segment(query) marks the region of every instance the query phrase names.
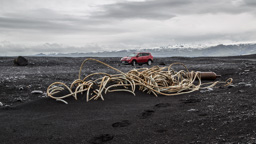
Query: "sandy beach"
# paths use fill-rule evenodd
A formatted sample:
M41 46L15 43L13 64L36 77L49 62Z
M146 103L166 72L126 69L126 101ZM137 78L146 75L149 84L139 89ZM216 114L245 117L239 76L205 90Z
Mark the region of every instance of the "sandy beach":
M182 57L162 58L155 58L153 66L162 63L168 65L174 62L181 62L185 64L189 70L200 71L212 71L222 76L216 80L224 81L229 78L235 79L230 87L223 87L219 84L210 91L197 91L192 93L170 97L164 96L155 97L153 94L150 95L137 90L135 96L126 92L115 92L104 95L105 101L101 100L86 102L84 95L79 95L77 101L72 97L65 99L68 104L57 101L46 96L46 90L49 85L56 81L60 81L70 85L78 76L79 69L81 62L86 58L40 57L26 57L30 65L21 67L13 65L13 57L0 57L0 86L1 90L0 97L0 101L3 105L0 108L0 137L1 143L89 143L98 144L102 143L111 144L132 144L136 143L140 144L191 143L256 143L255 124L256 117L255 113L256 73L256 55L249 56L200 58L186 58ZM83 72L83 76L96 72L117 73L96 62L90 62L84 66ZM120 65L120 58L96 58L124 72L130 71L133 67L129 65ZM32 94L32 90L38 90L44 92L41 94ZM142 65L135 68L148 67L152 66Z

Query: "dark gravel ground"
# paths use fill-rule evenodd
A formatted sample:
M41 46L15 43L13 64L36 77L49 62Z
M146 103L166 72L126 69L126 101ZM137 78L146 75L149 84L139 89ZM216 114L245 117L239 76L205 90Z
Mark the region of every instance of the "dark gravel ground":
M72 83L74 79L77 79L80 65L85 58L30 57L27 57L29 64L28 66L13 66L13 57L0 57L0 64L0 137L1 143L107 143L111 144L130 143L146 144L183 143L256 143L256 87L255 83L256 79L256 55L249 56L201 58L185 58L181 57L167 58L155 58L153 65L158 65L161 63L168 65L174 62L183 62L190 70L201 71L213 71L223 76L218 80L225 80L230 77L234 79L232 87L214 87L212 91L201 92L199 91L188 94L170 97L160 96L157 98L153 96L137 91L135 96L129 93L122 92L110 93L104 95L105 101L91 101L87 103L81 95L77 101L72 98L68 98L68 106L62 103L46 97L45 93L48 85L56 81L60 81L68 84ZM112 70L102 65L94 62L90 62L83 68L83 76L95 72L99 72L116 73ZM133 67L129 65L121 65L119 62L120 58L96 58L125 72L130 71ZM32 94L32 90L39 90L43 92L42 94ZM146 65L137 67L150 67Z

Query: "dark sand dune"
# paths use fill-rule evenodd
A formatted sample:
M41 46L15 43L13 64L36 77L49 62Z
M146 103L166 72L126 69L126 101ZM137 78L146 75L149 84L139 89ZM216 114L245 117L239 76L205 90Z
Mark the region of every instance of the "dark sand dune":
M157 98L151 95L148 95L138 92L136 96L123 92L119 92L105 95L105 101L93 101L88 103L81 99L76 102L73 98L66 100L70 103L67 105L48 98L43 98L7 109L6 108L1 110L1 140L8 142L28 143L33 142L58 142L62 143L77 142L77 143L98 141L100 140L93 140L98 136L108 134L114 137L111 141L113 143L129 143L157 141L161 137L161 142L174 141L168 138L166 134L161 136L162 133L167 133L169 131L167 125L177 127L177 124L171 124L170 120L174 119L178 120L176 116L186 112L183 102L179 101L180 97L174 97L170 98L164 97ZM179 120L183 122L183 118ZM154 139L153 135L158 139Z
M256 76L255 72L256 68L256 61L255 57L249 56L241 57L217 58L159 58L155 60L154 65L158 65L161 61L167 64L177 61L185 63L190 70L214 71L222 75L221 80L225 80L231 76L234 80L234 85L226 88L216 87L212 91L204 92L199 91L184 95L169 97L161 96L157 97L137 91L135 96L129 93L123 92L115 92L104 95L105 101L94 101L86 102L84 96L79 96L78 100L71 98L66 99L69 105L39 95L29 93L34 89L45 91L48 85L56 81L62 81L66 83L71 83L77 77L79 65L84 58L28 58L30 62L30 66L22 67L12 66L11 63L12 58L1 58L1 86L1 91L0 100L5 106L0 107L0 137L1 143L110 143L118 144L123 143L143 143L148 144L155 143L159 144L168 143L234 143L232 142L251 143L256 142L256 127L255 123L256 119L256 101L255 96L256 88L255 84ZM96 63L92 63L83 69L86 74L102 70L109 73L114 72ZM98 58L124 71L130 70L132 66L124 66L119 64L119 58ZM144 64L143 67L149 67ZM23 86L22 90L18 89Z

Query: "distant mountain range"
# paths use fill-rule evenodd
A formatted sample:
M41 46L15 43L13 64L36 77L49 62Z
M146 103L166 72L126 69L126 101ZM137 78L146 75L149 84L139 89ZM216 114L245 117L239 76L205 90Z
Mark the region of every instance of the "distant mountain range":
M225 45L221 44L221 45L214 46L203 48L191 48L189 47L187 48L183 46L179 48L171 48L167 46L165 47L161 47L146 49L136 49L128 50L112 51L108 51L89 53L66 53L68 54L61 53L57 53L45 54L41 53L36 55L37 56L46 56L67 57L121 57L126 56L132 53L141 51L142 52L148 52L152 53L153 56L158 57L177 57L175 56L182 57L199 57L220 56L232 56L245 55L256 54L256 44L245 44L229 45Z

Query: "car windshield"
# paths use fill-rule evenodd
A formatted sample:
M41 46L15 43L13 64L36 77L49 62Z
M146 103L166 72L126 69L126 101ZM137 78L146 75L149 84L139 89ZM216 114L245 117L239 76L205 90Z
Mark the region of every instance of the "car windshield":
M136 53L132 53L134 54L130 54L129 57L133 57L137 55Z

